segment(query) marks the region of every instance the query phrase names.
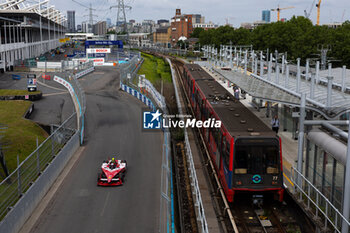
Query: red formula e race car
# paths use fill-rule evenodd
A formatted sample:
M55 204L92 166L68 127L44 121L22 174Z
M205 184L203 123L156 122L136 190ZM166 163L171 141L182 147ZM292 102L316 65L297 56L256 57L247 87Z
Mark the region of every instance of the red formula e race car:
M124 179L127 167L127 162L124 160L107 160L102 163L101 169L102 171L103 172L99 173L98 172L97 185L102 186L116 186L123 185L124 181Z

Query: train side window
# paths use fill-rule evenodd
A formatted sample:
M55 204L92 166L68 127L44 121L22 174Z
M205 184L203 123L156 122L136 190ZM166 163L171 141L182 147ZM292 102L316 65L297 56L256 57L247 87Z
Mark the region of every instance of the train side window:
M229 141L227 141L226 137L223 137L222 145L221 149L222 147L222 153L223 159L225 162L227 166L228 167L229 167L230 155L230 145Z

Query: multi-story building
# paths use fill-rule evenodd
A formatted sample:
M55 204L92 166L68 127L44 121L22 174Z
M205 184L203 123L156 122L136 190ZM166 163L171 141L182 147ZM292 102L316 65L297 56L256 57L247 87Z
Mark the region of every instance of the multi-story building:
M266 24L269 24L265 21L256 21L252 23L245 22L240 24L242 25L240 27L247 29L254 29L259 26Z
M75 11L67 11L67 31L73 33L76 31L75 28Z
M188 39L190 35L193 31L193 26L192 15L185 15L181 14L181 9L176 9L176 13L174 17L171 20L171 43L173 46L177 44L179 37Z
M91 25L90 24L86 22L82 22L82 32L85 33L91 32L91 31L90 28L91 30Z
M159 20L157 20L157 25L160 25L160 27L169 27L170 25L170 24L169 20L161 19Z
M106 22L107 28L110 28L112 26L112 22L110 18L106 18Z
M60 46L62 44L58 40L65 37L66 28L64 22L66 21L66 17L59 11L53 7L48 9L45 15L40 15L40 5L34 4L25 9L20 3L7 2L1 4L0 21L0 72L4 72L8 70L12 70L17 65L21 66L25 65L25 59L34 59L45 53Z
M170 40L171 32L171 28L170 26L168 27L161 27L155 30L157 31L153 33L153 43L164 47L169 47L171 41Z
M82 27L79 23L79 25L77 25L77 32L82 32Z
M204 24L205 20L206 19L199 14L193 14L192 17L192 23L195 24Z
M101 21L97 22L97 23L93 25L93 33L96 35L105 35L107 32L107 26L106 21Z
M133 45L141 47L149 47L151 46L151 42L150 37L151 37L149 33L130 33L129 36L129 41L130 45Z
M197 23L193 24L193 28L202 28L206 30L210 29L214 29L218 27L219 26L211 22L207 23Z
M269 10L263 10L262 13L262 21L264 21L268 23L270 22L271 11Z

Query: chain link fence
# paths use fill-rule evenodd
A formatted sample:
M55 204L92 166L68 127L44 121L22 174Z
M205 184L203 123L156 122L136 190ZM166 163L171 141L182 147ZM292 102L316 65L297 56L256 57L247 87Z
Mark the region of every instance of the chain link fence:
M18 200L35 181L50 163L50 162L62 149L69 140L76 132L77 123L76 120L76 113L74 113L58 127L56 129L52 126L53 133L40 145L37 144L37 149L30 154L24 161L20 162L18 155L17 160L18 166L9 176L0 183L0 219L2 219L13 207Z

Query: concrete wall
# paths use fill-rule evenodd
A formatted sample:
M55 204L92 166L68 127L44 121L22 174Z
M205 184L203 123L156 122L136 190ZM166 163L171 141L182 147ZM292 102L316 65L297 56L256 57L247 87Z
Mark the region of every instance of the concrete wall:
M41 200L45 195L57 178L65 166L72 156L80 146L79 139L79 131L73 135L73 136L67 143L60 153L56 157L36 181L27 191L16 204L13 208L5 217L0 223L0 232L5 233L17 233L35 209Z

